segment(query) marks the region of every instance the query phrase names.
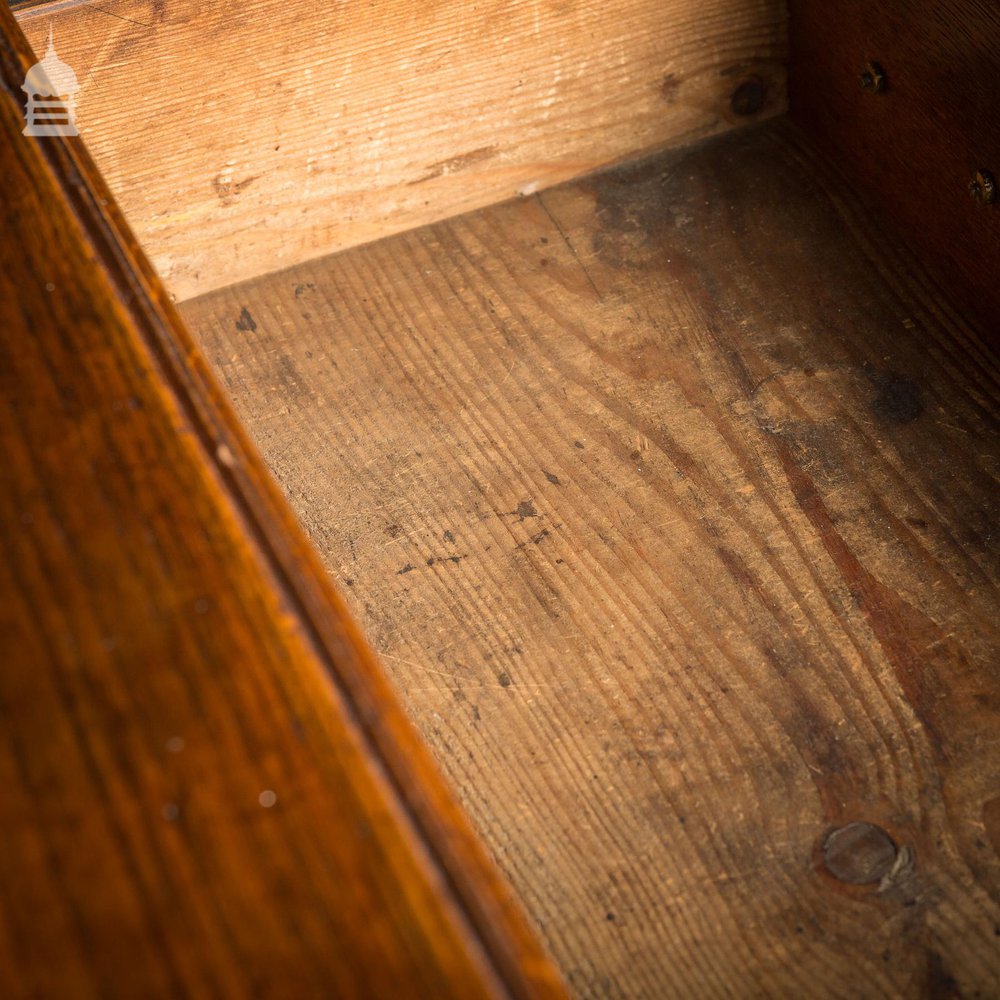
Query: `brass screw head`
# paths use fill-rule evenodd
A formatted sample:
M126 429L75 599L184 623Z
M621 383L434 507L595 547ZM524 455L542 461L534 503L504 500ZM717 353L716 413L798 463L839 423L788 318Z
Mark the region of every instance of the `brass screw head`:
M996 200L997 194L996 181L992 174L984 169L979 169L968 185L969 192L973 199L982 204L991 204Z
M862 88L876 93L884 91L885 87L885 75L881 65L873 61L868 61L861 73L859 78Z

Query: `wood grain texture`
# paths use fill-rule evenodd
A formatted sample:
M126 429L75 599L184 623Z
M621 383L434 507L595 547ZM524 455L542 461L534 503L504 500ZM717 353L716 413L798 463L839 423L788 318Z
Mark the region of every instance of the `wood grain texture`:
M796 131L780 122L370 245L186 303L182 311L396 683L412 714L581 997L874 996L994 996L1000 977L1000 713L997 495L1000 401L997 359L942 301L921 265L879 231Z
M558 182L644 149L725 129L784 109L785 5L779 0L535 0L470 4L463 0L312 3L307 0L263 0L206 4L191 0L106 0L100 3L44 4L21 12L22 23L35 49L42 52L51 22L58 50L81 79L77 118L88 148L169 290L181 298ZM765 84L760 111L737 114L730 105L731 94L754 77Z
M0 830L0 977L4 997L329 996L561 996L558 980L402 713L288 510L242 433L78 141L24 138L19 85L32 59L5 5L0 10L0 449L4 457L0 510Z
M817 0L791 0L791 109L794 117L869 200L876 219L912 244L945 278L950 295L1000 344L1000 190L993 205L976 204L967 190L977 171L985 167L1000 185L1000 6L993 0L861 0L832 4ZM872 93L859 87L859 76L867 60L877 60L885 72L884 92Z

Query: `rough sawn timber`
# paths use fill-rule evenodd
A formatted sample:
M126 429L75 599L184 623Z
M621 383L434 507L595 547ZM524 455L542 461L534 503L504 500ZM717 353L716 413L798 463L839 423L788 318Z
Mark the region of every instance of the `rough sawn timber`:
M574 987L583 997L865 996L994 996L1000 977L1000 657L997 361L906 248L887 238L797 130L779 122L333 256L185 304L187 319L426 737Z
M719 131L785 108L786 12L782 0L492 0L471 4L465 0L383 0L203 2L196 0L119 0L115 2L39 4L20 11L21 22L37 52L43 52L51 23L58 52L79 77L78 116L81 134L132 228L171 292L180 299L346 247L557 183L640 151ZM760 108L745 102L735 112L730 98L743 84L760 83Z

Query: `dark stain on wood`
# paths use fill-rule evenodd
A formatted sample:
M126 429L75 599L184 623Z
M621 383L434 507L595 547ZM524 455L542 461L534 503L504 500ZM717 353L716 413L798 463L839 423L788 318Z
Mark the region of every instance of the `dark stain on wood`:
M432 164L427 167L427 172L414 180L408 182L408 186L419 184L446 175L457 173L495 157L498 152L498 147L493 145L478 148Z
M236 330L242 332L255 332L257 329L257 324L247 308L243 306L235 323Z
M929 949L926 954L926 995L929 1000L963 1000L963 994L957 981L947 968L940 954L936 951Z
M680 81L675 73L666 73L660 82L659 91L662 100L667 103L673 103L677 99L680 88Z
M975 323L949 310L907 245L888 235L815 144L789 123L773 123L460 218L295 269L337 304L336 339L353 353L350 369L315 360L305 372L315 392L309 402L266 398L281 356L330 344L330 318L297 319L239 354L230 318L241 302L270 310L294 299L287 274L188 304L201 337L331 567L357 565L351 605L386 656L408 705L581 995L655 996L666 981L682 996L741 992L796 996L833 981L829 994L920 995L928 949L967 994L989 995L1000 975L995 933L1000 861L982 828L995 810L1000 690L1000 559L995 472L1000 456L1000 368ZM837 881L821 858L824 835L855 823L871 823L897 845L865 866L876 882ZM397 574L400 554L370 522L375 508L433 554L445 528L462 537L462 571ZM478 721L454 709L456 681L477 688ZM558 470L561 488L547 487L541 470ZM536 266L542 236L551 265ZM499 697L501 670L515 682ZM521 515L544 516L524 530Z
M533 502L530 499L521 501L512 513L518 517L519 521L523 521L530 518L535 518L539 516Z
M923 412L923 405L919 388L913 380L891 372L878 372L872 371L869 377L877 393L871 404L874 413L879 420L889 423L906 424L919 419Z
M258 179L259 175L248 177L238 182L230 180L223 180L220 174L212 180L212 186L222 206L228 206L234 203L243 191Z

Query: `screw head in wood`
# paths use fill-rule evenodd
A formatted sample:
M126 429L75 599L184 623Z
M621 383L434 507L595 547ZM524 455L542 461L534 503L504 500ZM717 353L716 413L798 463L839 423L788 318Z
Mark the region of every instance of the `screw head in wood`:
M831 875L838 880L848 884L861 885L879 882L892 868L897 856L897 846L887 832L880 827L868 822L854 822L832 829L825 838L822 847L824 865Z
M862 88L874 92L880 92L884 91L886 84L884 71L879 63L872 61L866 63L861 73L859 78Z
M979 169L967 187L972 198L982 204L991 204L997 199L997 190L995 178L990 172L984 169Z

